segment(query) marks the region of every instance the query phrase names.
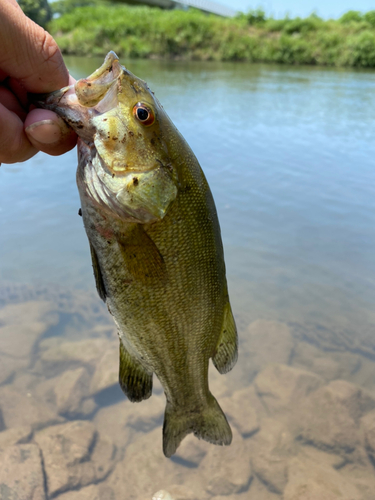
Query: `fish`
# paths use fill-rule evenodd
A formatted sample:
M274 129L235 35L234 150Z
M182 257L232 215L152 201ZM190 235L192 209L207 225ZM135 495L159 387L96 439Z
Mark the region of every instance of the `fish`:
M81 203L80 213L88 238L97 291L117 325L119 340L119 384L130 401L139 402L152 396L153 373L158 378L164 389L166 400L163 428L163 453L170 458L188 433L217 445L231 445L232 432L225 415L208 386L209 359L221 374L227 373L235 365L238 355L238 336L229 298L220 228L215 203L205 176L194 154L146 83L121 65L116 54L111 51L100 68L86 78L80 79L73 85L33 99L37 106L56 111L78 134L78 157L77 182Z

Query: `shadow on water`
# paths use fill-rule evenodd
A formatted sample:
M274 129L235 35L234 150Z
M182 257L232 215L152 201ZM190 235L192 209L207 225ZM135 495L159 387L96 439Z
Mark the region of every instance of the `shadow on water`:
M95 395L95 402L98 407L104 407L113 405L122 402L127 399L123 392L118 384L105 389L104 389Z

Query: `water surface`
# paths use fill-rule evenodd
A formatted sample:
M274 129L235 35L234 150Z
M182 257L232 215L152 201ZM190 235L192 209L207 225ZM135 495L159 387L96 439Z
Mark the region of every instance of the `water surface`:
M373 321L372 312L375 296L375 212L374 179L375 125L374 72L236 64L171 63L154 61L129 61L128 66L136 74L146 79L199 159L213 191L221 223L230 286L235 309L257 316L287 319L318 316L328 322L345 317L353 329L353 334ZM87 253L87 243L77 214L79 203L75 182L76 152L53 158L40 154L25 164L2 167L0 189L1 208L0 231L2 236L0 274L4 281L58 283L75 287L92 288L91 268ZM66 58L74 77L82 77L100 64L100 60ZM359 319L355 313L363 311Z
M331 359L338 367L326 380L346 379L375 392L375 256L375 73L371 71L223 63L124 61L131 71L146 80L199 159L213 192L221 225L231 300L244 347L248 339L248 325L258 320L277 321L288 326L294 344L283 364L319 372L312 359ZM39 154L24 164L2 165L0 172L0 277L3 284L3 303L18 301L20 305L34 294L18 290L45 290L38 295L48 300L49 290L61 290L76 297L92 293L94 283L87 241L78 212L79 200L75 183L76 151L54 158ZM251 348L244 348L237 376L233 373L231 392L239 385L246 386L268 362L251 372ZM86 76L101 64L101 60L68 57L66 61L75 78ZM88 323L79 323L77 330L61 327L58 334L79 339ZM49 378L57 374L42 366L37 376ZM252 491L249 484L235 493L239 496ZM318 350L301 356L301 346ZM17 373L3 382L7 386L17 379ZM39 360L34 359L28 369L35 369ZM100 408L106 402L105 397L96 401ZM344 368L348 363L358 367L351 370ZM267 489L276 498L279 490ZM41 338L57 336L57 330ZM68 305L63 313L70 315Z

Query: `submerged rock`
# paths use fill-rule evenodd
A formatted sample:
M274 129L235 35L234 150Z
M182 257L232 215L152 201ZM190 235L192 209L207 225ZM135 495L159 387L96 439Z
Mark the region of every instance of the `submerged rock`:
M307 371L279 364L273 364L267 366L263 371L259 373L254 382L257 393L270 414L292 412L294 405L298 404L313 391L324 384L324 380L312 373Z
M91 367L96 365L102 357L104 353L113 346L113 341L103 338L94 338L75 341L68 341L51 347L46 343L47 348L41 350L38 362L34 368L51 377L58 374L67 369L79 368L83 366Z
M108 436L119 448L123 447L129 443L130 439L134 432L127 424L127 405L133 404L128 401L125 401L99 409L93 418L93 422L98 431L104 436Z
M372 411L362 418L362 427L364 431L366 449L371 460L375 467L375 411Z
M20 444L22 445L10 446L0 451L0 498L6 500L47 500L44 484L44 478L42 464L42 459L39 447L34 444Z
M242 370L245 374L249 383L259 371L265 368L268 364L273 363L289 364L294 347L294 340L287 325L281 322L262 320L260 319L250 324L246 335L243 339L242 352L243 359L241 364Z
M210 497L210 500L250 500L251 498L248 490L244 492L231 495L220 495L212 497ZM280 499L280 496L276 498Z
M28 358L14 358L0 353L0 385L6 383L12 379L17 372L24 370L28 366L30 362Z
M375 484L375 477L374 468L371 463L362 464L358 463L347 463L343 467L339 468L338 473L348 482L355 486L360 493L361 500L374 500Z
M165 398L163 394L159 396L153 396L148 400L143 402L139 405L131 403L126 406L127 413L126 417L127 421L127 425L137 431L148 432L156 427L160 427L160 433L163 421L165 406Z
M94 411L96 405L93 399L87 399L89 394L90 375L84 367L73 370L67 370L60 375L47 380L43 382L36 387L35 392L42 399L54 407L58 413L69 418L76 418L88 415Z
M58 322L58 316L55 312L51 303L44 301L31 301L19 304L9 304L0 309L0 385L9 380L16 374L31 364L31 355L33 354L35 345L41 337L49 328Z
M10 304L0 309L0 352L10 357L17 358L29 358L34 347L35 342L52 326L58 323L58 316L54 310L52 303L44 301L30 301L19 304Z
M138 433L132 443L127 446L123 460L118 463L107 482L114 490L117 499L123 498L126 491L126 500L151 499L155 491L163 490L170 491L170 485L182 486L187 482L194 495L192 499L206 500L209 496L204 489L205 480L202 476L201 471L202 467L192 468L164 457L162 450L162 433L159 427L145 434Z
M115 498L113 490L108 486L100 484L95 484L83 488L76 491L70 491L57 496L55 500L119 500Z
M299 448L298 456L303 458L303 460L309 460L318 463L322 466L329 468L333 468L336 470L341 469L347 462L345 458L335 454L331 453L328 451L324 451L311 445L305 445Z
M0 433L0 448L5 448L5 447L30 441L32 434L32 429L28 425L23 427L16 427L5 430Z
M58 415L54 408L29 392L22 392L14 390L11 386L0 387L0 407L3 417L4 423L6 428L30 426L34 429L40 429L47 426L59 423L64 422L64 418Z
M233 428L233 440L231 446L210 446L206 455L200 465L200 471L202 475L206 492L213 496L234 494L245 490L249 487L252 477L252 472L250 458L250 454L243 438L235 428Z
M85 421L74 421L64 424L50 427L36 433L34 439L42 450L47 481L48 495L53 496L68 490L81 488L92 483L96 483L104 479L114 466L115 449L113 443L100 437L91 422Z
M102 390L107 389L119 383L119 347L118 342L113 342L113 345L107 349L95 365L95 370L90 382L90 394L94 395Z
M281 500L280 495L270 491L266 487L264 483L259 480L255 475L251 483L250 488L248 492L246 492L246 496L244 500Z
M294 436L289 432L284 423L273 419L268 419L263 421L262 429L251 441L250 451L252 464L254 473L270 492L278 494L282 494L288 478L287 473L287 464L289 459L298 453L298 448L294 440Z
M296 417L297 437L304 442L334 453L343 454L348 458L354 459L354 452L361 444L361 439L359 431L359 420L362 415L374 408L375 400L372 396L359 387L342 380L338 380L318 389L312 393L302 402Z
M288 473L289 479L285 489L283 499L288 500L361 500L361 495L357 488L348 481L334 469L323 466L311 461L298 458L294 458L289 462Z
M254 386L249 386L249 387L235 391L232 396L220 400L220 404L230 423L234 425L244 437L249 437L258 431L260 427L260 422L258 414L264 415L264 408L255 391Z
M172 460L177 461L184 461L188 465L190 465L194 467L198 467L202 460L205 456L209 450L210 444L202 440L198 440L192 433L183 440L176 453L172 458Z
M293 354L292 365L298 368L311 371L315 373L327 381L330 381L339 378L341 375L341 368L339 363L331 356L312 345L306 342L297 342Z
M250 325L243 343L238 367L225 378L210 367L210 386L231 423L235 439L230 447L217 447L188 435L171 461L162 455L161 440L165 399L161 385L156 379L153 397L139 405L131 403L115 391L118 383L118 340L110 318L98 299L47 290L41 298L27 295L28 303L3 306L0 312L0 498L12 500L130 500L151 499L156 490L162 500L209 500L373 500L375 488L375 396L362 388L337 378L341 377L375 388L374 363L357 354L345 352L325 352L303 341L295 343L286 324L270 321L258 320ZM66 422L65 418L82 418L93 413L99 404L106 404L93 416L93 423L85 421ZM84 325L83 340L75 340ZM48 300L49 292L56 298L55 302Z

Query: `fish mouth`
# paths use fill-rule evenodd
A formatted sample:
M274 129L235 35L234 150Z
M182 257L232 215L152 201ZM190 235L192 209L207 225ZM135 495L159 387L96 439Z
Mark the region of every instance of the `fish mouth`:
M102 65L88 77L78 80L74 85L66 86L59 90L46 94L30 94L29 97L32 103L41 108L52 110L62 117L75 131L85 142L91 142L92 136L94 131L90 129L89 123L91 118L104 113L116 107L118 103L118 89L121 82L121 76L125 74L129 76L129 72L119 63L119 59L115 52L111 51L107 55Z
M147 193L154 188L155 180L161 167L151 154L139 158L136 141L141 142L132 129L136 119L133 114L135 104L143 93L150 92L146 83L136 77L119 63L117 55L111 51L106 57L102 65L88 77L79 80L74 84L48 94L34 95L32 99L36 106L56 112L78 134L78 158L77 181L80 193L84 193L96 206L131 222L152 221L165 214L158 206L150 214L144 206L145 202L142 198L142 190L138 188L133 192L141 177ZM171 182L167 173L166 182L167 195L175 197L175 186L170 187L167 181ZM166 195L158 192L157 195L165 201ZM160 182L165 182L163 177Z

